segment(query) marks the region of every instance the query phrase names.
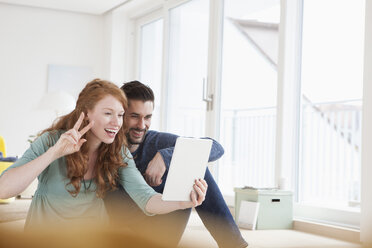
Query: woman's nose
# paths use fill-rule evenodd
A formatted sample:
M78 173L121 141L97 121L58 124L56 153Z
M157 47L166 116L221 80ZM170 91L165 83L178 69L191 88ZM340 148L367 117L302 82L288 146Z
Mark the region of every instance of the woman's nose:
M115 117L111 119L111 123L114 125L119 125L120 122L121 124L121 117L117 116L116 116Z

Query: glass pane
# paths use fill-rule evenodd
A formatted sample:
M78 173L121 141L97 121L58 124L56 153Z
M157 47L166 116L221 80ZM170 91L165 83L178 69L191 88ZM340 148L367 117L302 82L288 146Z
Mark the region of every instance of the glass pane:
M305 0L303 12L302 82L302 102L301 151L299 193L299 200L303 203L327 207L344 208L350 206L359 207L360 200L361 140L361 122L363 70L364 12L364 0Z
M170 10L170 34L169 69L167 89L168 89L167 118L167 131L181 135L198 137L204 136L206 103L202 101L203 80L206 76L207 65L208 39L208 16L209 8L208 1L202 0L193 0L179 6Z
M160 107L161 99L161 77L162 73L163 31L163 19L157 20L142 26L140 31L141 35L140 48L140 73L139 77L141 82L150 86L154 92L155 96L155 107L153 115L151 128L155 130L160 130L160 113L161 105Z
M255 0L251 1L241 0L226 0L224 11L223 50L221 108L220 138L225 150L225 154L219 164L219 184L224 194L232 194L233 187L249 186L258 187L274 187L274 181L276 110L277 76L278 33L280 16L280 0L269 1Z

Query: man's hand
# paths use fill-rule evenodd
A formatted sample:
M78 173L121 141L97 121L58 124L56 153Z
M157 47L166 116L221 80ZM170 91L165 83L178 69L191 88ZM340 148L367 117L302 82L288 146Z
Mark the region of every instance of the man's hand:
M149 163L147 168L145 172L145 179L150 186L157 186L161 184L162 182L162 176L164 175L166 168L165 164L161 155L158 151L155 156Z

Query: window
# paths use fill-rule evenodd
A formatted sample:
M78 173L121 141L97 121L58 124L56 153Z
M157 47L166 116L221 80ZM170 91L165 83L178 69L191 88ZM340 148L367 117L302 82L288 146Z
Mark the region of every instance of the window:
M358 226L361 181L360 176L361 128L364 14L365 0L314 0L292 1L268 0L223 0L216 1L194 0L168 0L162 6L157 21L146 22L141 29L141 47L139 68L140 79L149 83L155 90L156 97L162 101L155 105L163 104L161 112L153 115L162 119L162 130L188 136L215 136L226 150L214 173L224 196L233 195L233 188L245 186L264 187L276 187L285 181L286 188L294 192L296 203L295 216L337 223L346 223L350 226ZM203 81L207 83L207 96L213 93L213 105L203 102Z
M233 188L245 186L264 187L274 187L275 179L275 156L277 73L279 25L280 9L280 1L254 1L226 0L224 8L221 97L220 130L220 140L225 149L225 154L219 164L219 176L218 180L220 187L224 194L233 194Z
M155 107L152 122L151 128L155 130L159 130L161 126L160 120L161 98L161 87L162 73L163 31L163 19L159 19L154 21L140 25L140 53L139 78L141 82L150 86L154 92L155 98Z
M303 13L302 60L301 85L302 90L301 119L301 149L299 174L299 203L324 207L346 209L350 207L360 208L361 164L361 123L363 71L364 25L364 0L358 0L304 0Z
M206 119L206 104L203 100L203 79L206 80L207 76L208 45L209 1L201 0L188 1L169 10L169 55L167 85L167 125L166 130L179 135L199 137L204 136Z

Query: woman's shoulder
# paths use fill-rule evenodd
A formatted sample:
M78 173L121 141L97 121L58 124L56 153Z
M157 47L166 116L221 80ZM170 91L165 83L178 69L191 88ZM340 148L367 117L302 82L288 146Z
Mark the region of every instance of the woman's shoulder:
M61 135L66 131L62 130L53 130L51 131L46 131L40 134L40 135L32 144L33 146L44 147L50 147L54 145L58 140Z
M131 159L133 158L133 156L128 146L124 145L123 144L121 151L122 156L123 154L123 158L127 157Z
M124 145L123 145L121 149L121 154L124 162L128 164L128 166L132 164L130 163L133 163L133 158L134 160L133 156L130 151L128 147Z

